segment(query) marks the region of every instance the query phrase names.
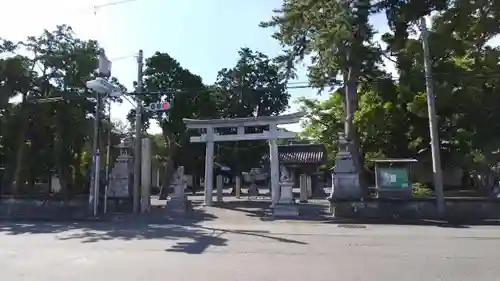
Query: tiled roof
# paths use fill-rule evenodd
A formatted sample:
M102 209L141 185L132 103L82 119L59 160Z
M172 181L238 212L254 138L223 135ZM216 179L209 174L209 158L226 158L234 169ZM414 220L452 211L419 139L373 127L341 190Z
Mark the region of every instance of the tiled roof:
M320 144L294 144L290 145L286 145L278 146L278 154L280 163L285 164L324 164L326 161L326 156L325 149L324 145ZM268 160L270 155L266 154L263 160Z

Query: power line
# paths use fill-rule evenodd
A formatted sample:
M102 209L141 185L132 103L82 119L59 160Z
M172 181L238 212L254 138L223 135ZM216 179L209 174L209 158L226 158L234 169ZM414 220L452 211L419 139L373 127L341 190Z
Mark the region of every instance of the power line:
M125 95L121 96L133 106L135 106L135 104L131 101L130 100L128 96Z
M229 89L213 88L205 87L203 88L189 89L185 90L173 89L164 89L160 91L148 92L144 92L139 95L135 93L129 93L127 94L133 97L138 98L142 96L163 95L170 94L174 95L179 94L188 94L219 93L223 94L224 93L236 91L241 89L235 88ZM319 87L310 85L309 82L303 81L293 81L291 86L286 86L286 90L303 89L314 89L318 90L324 88L339 88L343 86L342 84L336 85L335 87L329 86ZM389 80L396 81L405 77L383 77L373 78L363 81L363 83L368 83L375 84L388 82ZM500 79L500 74L487 74L469 75L465 76L464 79L485 78L496 78ZM272 87L262 87L258 88L248 89L248 91L270 91L277 88ZM455 73L434 72L434 76L438 77L442 75L449 75L456 79L457 74ZM60 97L47 97L47 102L56 101L60 100ZM134 103L127 96L123 96L130 104L134 106ZM125 56L118 59L131 57L129 56ZM329 93L333 92L336 90L328 91Z
M203 88L199 88L182 90L176 89L164 89L153 92L147 92L140 94L146 96L168 94L182 94L213 93L220 93L237 91L242 90L236 87L229 89L205 87ZM305 89L334 89L330 91L335 91L343 86L342 82L336 85L330 85L320 86L312 85L306 81L294 81L287 83L286 90ZM405 79L405 76L382 76L380 77L361 77L360 83L372 83L370 84L386 83L389 81L397 82L401 79ZM488 78L500 79L500 71L499 73L481 74L475 73L471 75L466 73L462 78L465 79L473 79L477 78L482 79L490 79ZM434 72L434 77L444 76L448 75L454 79L457 79L457 73L438 72ZM250 88L245 90L252 91L268 91L276 89L275 87L259 87L257 88ZM136 95L134 92L132 95Z
M98 9L114 6L127 3L140 1L142 0L120 0L122 1L109 2L98 5L95 5L91 7L94 9L94 13L96 13Z
M135 53L131 53L133 54L129 54L124 56L116 57L109 60L112 62L114 62L125 59L136 57L138 55Z

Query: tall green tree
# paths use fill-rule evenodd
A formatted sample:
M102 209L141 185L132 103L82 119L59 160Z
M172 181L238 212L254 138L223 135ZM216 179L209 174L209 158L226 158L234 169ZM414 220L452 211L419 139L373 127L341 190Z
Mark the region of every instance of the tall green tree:
M170 102L171 108L166 112L147 112L144 116L144 121L153 120L158 122L162 130L162 134L166 145L165 156L167 160L167 167L163 182L164 187L168 187L170 181L170 177L174 170L174 163L185 166L188 170L202 159L199 155L203 153L202 147L189 144L189 137L194 133L187 131L182 119L187 118L203 119L210 118L215 118L217 115L216 104L212 93L203 83L201 77L192 73L188 70L182 67L179 62L165 53L158 52L146 60L146 66L144 78L145 91L152 93L160 93L151 95L147 94L139 96L144 106L150 103L164 101ZM136 112L131 112L130 117L134 116Z
M273 116L281 114L288 108L289 94L286 86L287 78L277 62L261 52L253 51L248 48L242 48L239 52L239 59L234 67L222 69L219 73L214 87L217 94L218 110L221 118L227 118ZM268 150L264 141L239 141L220 145L217 159L227 165L231 166L239 172L247 170L260 164L261 156ZM254 132L261 132L263 128L250 128Z
M20 104L7 106L9 119L2 126L1 133L4 145L2 149L5 171L2 181L5 186L10 186L9 193L16 195L21 192L33 192L34 182L38 179L47 179L52 173L58 173L63 193L68 196L86 186L88 154L92 123L89 117L94 115L94 101L90 99L91 95L85 85L86 81L94 78L96 73L98 46L95 41L82 40L77 38L69 26L62 25L51 31L45 31L39 36L32 36L21 42L14 43L3 40L2 49L7 57L0 65L0 102L3 106L12 96L21 96ZM47 102L39 102L40 98ZM30 191L23 190L26 186ZM103 128L109 128L103 123ZM6 187L1 190L6 193ZM99 112L102 116L105 112ZM16 128L13 132L10 128Z
M473 2L465 0L461 1L382 1L372 5L372 10L386 12L391 31L381 37L388 48L380 51L379 55L393 58L399 77L394 79L380 70L370 70L371 76L360 77L358 88L358 109L355 116L363 151L368 157L414 157L429 146L429 137L422 44L419 38L411 37L412 33L417 30L416 21L432 11L440 11L433 18L433 24L430 28L430 47L432 59L433 81L435 87L443 166L458 166L475 173L482 173L481 178L488 178L499 160L496 152L499 148L497 144L498 133L495 126L498 112L498 93L495 85L498 79L498 48L490 46L489 41L498 34L498 26L494 23L498 16L495 12L498 4L494 1ZM319 141L333 141L321 133L322 129L338 126L340 100L332 96L325 102L306 100L302 102L313 118L307 121L303 134Z
M360 151L358 133L355 127L354 116L358 106L358 86L360 80L371 78L375 69L381 61L380 50L373 41L374 29L369 23L369 18L372 6L369 0L341 0L337 1L319 0L284 0L281 9L275 10L276 15L272 20L262 23L262 27L274 27L279 30L272 36L285 46L283 61L289 70L293 70L294 63L302 60L307 57L311 57L311 63L309 67L309 80L311 85L319 88L343 85L343 95L345 130L346 138L351 141L349 148L358 172L362 173L363 161Z

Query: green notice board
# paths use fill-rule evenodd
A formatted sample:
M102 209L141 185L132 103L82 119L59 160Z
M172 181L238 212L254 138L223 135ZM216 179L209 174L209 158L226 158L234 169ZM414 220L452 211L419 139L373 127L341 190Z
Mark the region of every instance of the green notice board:
M402 168L379 168L379 188L386 189L402 189L409 188L409 174L408 169Z

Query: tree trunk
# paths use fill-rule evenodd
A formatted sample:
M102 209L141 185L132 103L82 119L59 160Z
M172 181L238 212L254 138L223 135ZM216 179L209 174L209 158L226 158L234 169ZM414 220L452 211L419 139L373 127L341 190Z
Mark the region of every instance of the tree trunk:
M60 132L56 133L60 135L59 136L54 142L55 162L57 174L61 188L60 193L64 196L68 195L67 194L67 186L68 184L66 176L66 170L65 166L66 166L63 160L64 156L62 141Z
M83 184L83 180L82 173L83 173L82 168L82 148L77 146L75 155L76 155L74 162L74 175L75 173L74 180L74 189L70 192L72 196L73 195L82 188Z
M24 157L26 146L25 141L26 133L28 126L29 121L27 117L28 117L27 111L28 111L26 104L26 97L27 96L23 95L23 100L21 104L21 108L19 118L20 129L18 133L17 143L18 147L15 158L15 167L13 175L13 180L10 186L10 193L14 196L18 194L20 184L22 180L23 159Z
M173 175L175 171L174 165L174 158L179 146L175 141L174 135L172 133L169 129L167 124L163 124L162 128L163 136L166 142L167 148L167 161L163 178L162 183L159 199L164 201L167 197L168 193L168 189Z
M359 182L362 188L363 196L367 194L367 190L366 181L364 177L364 165L361 153L360 152L360 142L356 127L354 123L354 116L357 109L357 80L359 76L359 71L353 68L350 68L348 73L347 78L345 89L345 96L346 94L345 103L346 118L345 125L345 134L350 146L348 148L351 154L355 167L359 177Z
M168 191L172 177L172 176L175 172L174 164L172 158L171 160L170 155L167 159L167 162L165 166L165 171L162 178L162 183L159 200L164 200L166 199L168 195Z
M65 123L65 117L68 112L60 110L56 111L55 119L57 120L54 143L55 163L59 181L61 189L60 193L64 198L69 199L70 195L69 191L73 186L73 177L71 171L71 167L73 160L73 152L71 147L71 143L68 139L67 133L64 127L69 125Z

